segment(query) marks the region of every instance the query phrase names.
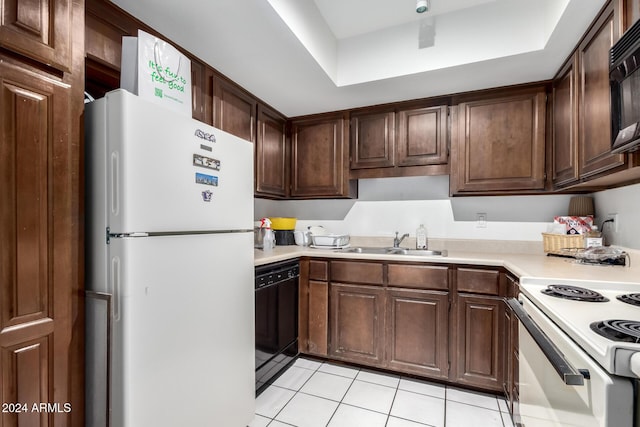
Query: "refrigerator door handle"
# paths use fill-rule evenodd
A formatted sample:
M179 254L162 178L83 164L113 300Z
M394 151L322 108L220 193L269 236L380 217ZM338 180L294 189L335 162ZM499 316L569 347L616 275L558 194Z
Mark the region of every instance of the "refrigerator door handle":
M119 158L118 153L115 151L111 153L111 189L110 193L111 201L111 213L116 216L119 214L119 183L118 179L119 175Z
M111 261L111 277L109 281L109 285L110 287L109 292L113 297L112 310L113 308L112 316L114 321L120 321L120 299L121 269L121 265L119 257L113 257Z

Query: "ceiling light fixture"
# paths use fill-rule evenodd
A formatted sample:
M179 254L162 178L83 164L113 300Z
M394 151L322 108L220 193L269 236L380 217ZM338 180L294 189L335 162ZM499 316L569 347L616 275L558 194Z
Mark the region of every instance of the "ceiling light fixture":
M417 0L416 5L416 12L419 13L423 13L427 11L428 11L428 0Z

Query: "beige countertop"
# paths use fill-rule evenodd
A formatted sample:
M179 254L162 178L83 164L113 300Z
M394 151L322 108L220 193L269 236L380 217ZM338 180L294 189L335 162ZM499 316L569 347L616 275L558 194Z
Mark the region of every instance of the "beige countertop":
M270 251L254 250L254 261L256 266L301 257L318 257L342 259L375 260L414 262L499 266L504 267L519 277L529 276L547 278L587 280L610 282L631 282L640 284L640 251L628 250L631 258L630 266L599 266L578 264L572 259L546 256L542 251L538 253L504 253L485 251L472 251L448 250L448 257L426 257L422 256L340 253L339 251L296 246L279 246Z

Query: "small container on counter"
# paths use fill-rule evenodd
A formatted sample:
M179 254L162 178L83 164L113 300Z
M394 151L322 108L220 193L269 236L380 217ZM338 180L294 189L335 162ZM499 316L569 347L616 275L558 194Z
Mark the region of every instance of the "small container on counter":
M427 236L427 230L422 223L420 225L416 231L416 249L420 250L424 250L428 249Z

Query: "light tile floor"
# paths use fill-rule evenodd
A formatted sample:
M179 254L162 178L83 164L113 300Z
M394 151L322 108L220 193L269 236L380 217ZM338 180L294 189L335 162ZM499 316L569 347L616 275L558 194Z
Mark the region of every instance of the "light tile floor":
M404 377L384 374L300 358L281 376L256 399L256 415L249 427L427 427L513 427L505 400L495 395L480 393Z

